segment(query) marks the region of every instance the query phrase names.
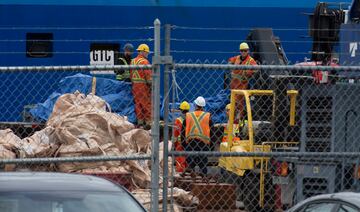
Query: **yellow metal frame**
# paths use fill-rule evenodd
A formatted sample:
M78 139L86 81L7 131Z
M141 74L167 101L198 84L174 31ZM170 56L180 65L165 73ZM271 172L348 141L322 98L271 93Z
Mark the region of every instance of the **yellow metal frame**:
M269 158L267 158L263 157L261 160L260 179L260 193L259 197L260 205L263 209L264 205L265 189L265 174L268 173L269 173L268 168L268 164ZM262 143L263 151L265 151L265 147L270 145L271 147L271 149L274 145L279 146L296 146L300 143L298 142L264 142ZM265 160L265 165L264 163Z
M249 144L251 147L250 151L252 152L254 151L253 130L251 105L250 104L250 97L255 95L258 96L269 96L273 95L273 91L271 90L231 90L230 105L230 113L228 125L228 143L230 144L228 147L230 152L230 150L233 145L233 136L231 132L233 131L234 118L235 114L235 105L236 95L240 95L245 97L246 108L247 112L248 124L249 140ZM291 127L295 125L296 105L296 96L298 95L298 91L294 90L290 90L286 92L289 95L290 99L290 119L289 123Z
M296 108L296 98L298 94L298 91L294 90L291 90L287 91L287 93L290 97L290 121L289 125L291 126L295 126L295 122Z
M238 151L239 150L246 150L249 152L271 152L272 145L279 145L283 146L292 145L297 145L299 142L263 142L262 145L254 145L254 132L253 127L252 112L250 102L250 96L270 96L275 94L272 90L231 90L230 105L230 113L228 124L228 142L222 144L226 152L230 152L235 151L235 147L239 147ZM246 105L248 129L248 140L242 140L239 142L233 142L233 128L235 113L236 95L244 96L244 98ZM265 185L264 181L265 175L268 171L268 163L270 158L266 157L250 157L246 158L243 158L243 163L248 163L243 166L254 169L255 164L260 162L260 189L259 202L261 207L264 207ZM296 98L299 92L295 90L290 90L286 92L290 98L290 109L289 126L295 126L296 104ZM242 176L245 171L243 170L237 170L233 167L234 163L230 160L236 161L230 157L221 159L225 161L219 161L219 165L224 167L226 169Z

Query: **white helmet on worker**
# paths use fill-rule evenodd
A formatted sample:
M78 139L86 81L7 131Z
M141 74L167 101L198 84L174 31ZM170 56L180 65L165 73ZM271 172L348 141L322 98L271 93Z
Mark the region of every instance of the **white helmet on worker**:
M205 107L206 106L206 102L204 98L201 96L200 96L196 98L194 102L194 104L200 107Z
M245 42L244 42L240 44L239 49L242 50L249 50L249 45Z
M150 49L148 45L146 44L140 44L136 50L139 51L143 51L149 53L150 51Z
M226 110L230 110L231 106L231 104L227 104L226 106Z

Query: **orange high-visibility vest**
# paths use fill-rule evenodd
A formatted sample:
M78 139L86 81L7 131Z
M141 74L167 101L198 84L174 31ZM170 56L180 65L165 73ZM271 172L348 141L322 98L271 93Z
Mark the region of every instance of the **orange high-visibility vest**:
M130 72L130 76L132 83L146 83L150 81L151 81L151 70L131 70ZM145 58L140 55L131 60L131 65L148 65L149 63L149 61Z
M230 58L229 61L231 64L240 65L257 65L256 61L249 55L242 61L240 55L237 55L237 56ZM233 71L232 71L231 75L233 79L237 79L241 81L245 81L252 75L254 71L252 70L246 70L248 71L240 70L235 70Z
M179 117L175 120L175 124L174 135L177 139L177 141L181 143L181 131L184 119L181 115L180 117Z
M205 112L201 111L195 111L186 114L186 128L185 135L187 144L191 139L193 139L200 140L206 144L210 144L210 125L209 127L210 121L210 113Z
M176 140L175 141L175 150L178 151L184 151L184 149L181 143L181 131L183 124L184 118L182 115L175 120L174 136ZM181 157L175 157L176 167L176 171L179 172L184 172L187 166L186 159L187 158L183 156Z
M233 127L233 141L240 141L240 138L235 136L237 135L235 134L239 133L239 126L238 124L234 124ZM222 142L227 142L228 140L228 125L226 125L224 129L224 133L223 135Z

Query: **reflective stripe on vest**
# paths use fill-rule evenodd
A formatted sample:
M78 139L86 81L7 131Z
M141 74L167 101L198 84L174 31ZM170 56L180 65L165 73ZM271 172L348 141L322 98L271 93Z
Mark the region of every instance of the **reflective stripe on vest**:
M246 58L248 58L245 62L244 64L243 63L244 61L241 61L241 59L239 55L236 59L235 63L233 64L239 65L246 65L250 65L250 64L253 59L253 58L249 56ZM235 73L232 72L231 74L232 78L238 79L238 80L242 81L246 81L247 79L245 72L241 74Z
M183 124L184 118L181 116L176 119L179 120L181 124Z
M209 124L210 118L210 113L208 113L200 111L194 111L196 112L187 113L186 116L186 132L185 130L186 142L187 142L191 139L196 139L201 141L207 144L210 144L210 128Z
M127 61L123 58L121 57L118 59L120 60L125 64L123 65L128 65Z
M124 70L124 73L122 74L117 74L116 77L117 80L122 80L130 78L130 71L128 70ZM125 64L123 65L128 65L127 61L123 58L120 57L119 60L120 60Z
M139 70L132 70L131 79L132 82L135 83L146 83L146 80L145 79L140 77ZM141 63L142 62L146 60L142 58L136 58L131 61L131 65L140 65ZM134 60L136 59L137 59L138 60Z
M236 139L236 137L239 132L239 126L238 124L234 124L233 131L233 139ZM228 132L228 125L226 125L224 129L224 132L222 142L227 142Z
M176 119L177 121L178 119L181 124L182 125L184 121L184 118L181 116ZM178 141L181 142L181 133L177 138Z

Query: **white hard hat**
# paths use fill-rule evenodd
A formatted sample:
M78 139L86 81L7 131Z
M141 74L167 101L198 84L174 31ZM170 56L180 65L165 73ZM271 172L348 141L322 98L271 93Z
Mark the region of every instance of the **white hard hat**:
M199 96L199 98L198 96L194 102L197 106L201 107L205 107L206 103L205 99L201 96Z

